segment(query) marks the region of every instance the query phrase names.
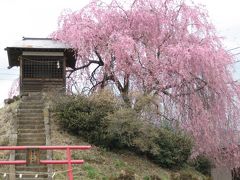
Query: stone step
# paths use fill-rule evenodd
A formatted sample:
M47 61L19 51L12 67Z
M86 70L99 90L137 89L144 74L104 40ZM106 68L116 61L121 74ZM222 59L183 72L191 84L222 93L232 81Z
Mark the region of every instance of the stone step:
M30 109L35 110L39 109L42 110L43 108L43 104L30 104L24 105L25 104L19 106L19 110Z
M28 141L24 140L20 140L22 139L18 140L18 143L20 146L25 145L23 146L28 146L27 144L29 144L29 146L35 146L36 144L38 146L39 145L41 146L47 143L45 143L46 140L45 139L41 140L40 139L36 140L29 141L28 139Z
M35 138L33 139L18 139L18 143L20 144L25 143L30 143L31 142L34 146L34 143L40 143L44 144L46 140L47 139L43 138L45 139Z
M20 133L19 132L18 137L22 138L26 138L34 136L39 137L45 137L45 132L40 132L36 133Z
M32 168L32 169L21 167L23 168L14 168L17 170L24 171L22 170L36 171L45 171L46 170L46 166L45 168ZM16 160L26 160L26 156L18 155L16 156ZM46 160L46 158L47 160L46 155L40 155L40 160Z
M19 106L18 112L26 110L36 111L37 110L41 110L42 111L44 106L42 105L36 105L32 104L30 105L24 105L23 107L23 104L20 108Z
M27 130L25 129L34 130L45 130L44 124L40 124L36 123L37 124L32 123L26 124L20 124L20 122L18 128L19 126L19 130Z
M43 139L34 139L30 141L28 140L22 139L18 139L18 141L17 141L19 145L22 145L29 144L29 146L35 146L35 144L38 145L42 145L46 144L45 141L47 140Z
M16 150L16 153L14 154L19 155L26 155L26 150ZM47 150L39 150L41 155L47 155ZM26 166L24 165L17 165L20 166Z
M16 175L17 173L16 177L18 177L19 179L24 180L32 179L36 180L37 179L39 180L39 178L44 178L46 179L48 177L47 172L41 172L35 173L35 172L33 173L29 171L16 171ZM22 174L22 179L20 178L19 177L19 174ZM38 174L38 178L35 178L35 174Z
M33 124L19 124L18 128L19 126L19 129L44 129L44 124L38 124L40 125L36 124L37 125Z
M45 123L40 120L24 120L26 119L18 121L20 125L21 123L21 125L28 124L41 125L45 125L43 124Z
M26 143L31 145L29 146L34 146L36 144L37 145L41 144L39 145L44 144L45 144L46 140L47 139L31 139L33 140L25 139L18 139L18 141L17 141L19 145L25 144L26 144Z
M30 117L28 116L24 117L23 115L22 117L17 118L20 120L18 121L25 120L36 120L43 121L43 117L41 116L34 116L36 117L32 116Z
M22 120L23 119L28 119L31 120L29 119L35 120L33 119L38 120L42 120L43 122L43 113L39 114L34 113L31 115L27 115L27 113L25 114L20 114L18 115L18 119Z
M43 180L47 180L49 178L38 178L36 179L35 177L33 178L26 178L25 176L25 180ZM16 176L16 180L24 180L21 178L17 178Z
M19 155L26 155L26 150L16 150L16 153L14 154ZM40 152L40 154L46 155L47 154L47 150L39 150ZM17 165L20 166L25 166L23 165Z
M33 136L31 137L19 137L17 138L19 142L26 141L26 142L29 141L33 142L38 141L46 141L46 138L42 136L31 135Z
M44 128L40 129L31 129L25 128L27 129L18 129L18 135L22 135L26 136L24 135L35 136L35 135L38 136L44 136L45 134L45 129Z
M37 137L33 136L35 137L18 137L17 139L18 143L27 142L45 142L46 141L46 137L45 136L43 137L44 136L40 137L42 136Z
M21 155L25 154L26 155L27 150L16 150L16 153L14 154ZM39 150L40 152L40 154L42 154L46 155L47 154L47 150ZM23 165L17 165L20 166L25 166Z
M20 99L25 100L41 100L42 98L42 96L40 95L29 95L27 96L22 96L22 98Z
M23 134L30 133L33 135L36 135L40 133L45 133L45 128L31 128L33 127L29 128L29 126L27 127L21 126L21 129L18 129L18 135L22 134L23 132Z
M33 97L35 98L31 97L32 98L27 97L29 98L23 98L22 97L21 102L25 103L28 102L28 103L31 102L39 102L43 103L43 99L41 98L35 97L37 98Z
M36 105L43 105L44 103L45 102L41 99L37 100L39 99L29 99L27 100L22 100L20 104L19 103L19 107L21 105L31 105L29 104Z
M24 101L21 101L21 104L20 102L19 107L20 107L24 106L22 107L26 106L29 107L30 105L37 106L43 106L44 105L44 101L42 100L28 100Z
M44 101L42 100L31 100L27 101L21 101L21 104L20 102L19 107L22 107L27 106L27 107L31 105L36 106L43 106L44 105Z
M24 133L25 129L24 131L21 131L23 129L19 129L21 132L17 134L19 135L17 136L27 137L35 135L40 136L45 136L45 129L40 130L42 131L38 130L33 130L31 129L32 132L28 132L31 131L28 129L25 130L29 130L29 131L25 132Z
M46 145L45 141L39 141L41 140L37 141L30 141L32 142L26 141L18 141L17 144L19 146L45 146Z
M42 146L46 145L45 127L43 117L43 113L44 103L40 92L30 93L26 93L22 96L18 111L18 130L17 145L24 146ZM43 173L47 173L47 165L15 165L16 174L22 174L22 178L19 178L19 175L16 175L16 179L36 180L36 179L40 180L47 179L48 175L44 175ZM17 150L15 156L16 159L26 159L26 151ZM47 151L40 151L40 159L47 159ZM35 178L35 176L37 173L39 177Z
M27 96L21 99L22 102L31 101L41 101L42 102L43 101L42 97L27 97Z
M43 111L36 111L38 112L32 111L28 111L24 112L18 112L18 114L20 117L27 116L27 117L38 116L40 115L41 117L43 115Z
M36 177L32 178L26 178L25 176L25 180L48 180L48 178L34 178ZM24 180L21 178L17 178L16 176L16 180Z
M36 117L30 116L32 117L24 117L18 118L18 120L21 124L22 121L35 121L44 122L43 119L43 117L39 116L41 117L37 116Z
M45 129L43 128L33 128L29 129L29 125L28 127L21 127L21 129L18 129L21 131L18 131L18 135L22 134L21 133L25 134L26 133L32 133L32 135L36 135L40 133L45 133Z
M28 121L24 120L26 121L22 120L24 121L19 122L19 127L26 127L30 125L35 126L43 126L42 128L44 128L44 127L44 123L39 121Z
M26 158L26 154L19 154L15 156L15 159L18 160L25 160ZM46 156L47 158L46 154L41 154L40 156L40 160L46 160L47 159ZM22 169L24 169L23 167ZM19 168L18 167L18 169L19 169Z
M40 119L19 119L18 122L20 124L28 123L37 124L44 124L43 120L41 119L43 118L38 118Z
M37 141L31 142L33 141L29 142L30 141L26 142L17 142L17 145L22 146L39 146L46 145L46 142L44 141Z
M20 134L26 134L33 133L37 134L44 133L45 135L45 129L25 129L27 128L21 129L19 127L18 132Z
M29 114L34 113L43 113L43 110L39 108L37 109L33 109L29 108L25 109L21 108L23 109L19 109L18 112L18 113L22 113L20 114L25 113L31 113Z
M29 123L29 124L20 123L18 127L21 129L39 129L43 128L41 129L45 128L44 124L43 123L41 124L30 123L32 124Z
M34 137L32 138L17 138L18 142L18 143L23 142L29 142L33 143L38 142L43 142L43 144L46 140L46 138L44 137ZM33 134L32 136L34 136Z
M26 171L39 172L43 172L47 171L47 166L43 165L33 165L25 166L27 165L23 166L22 165L20 166L16 166L16 170L19 171Z
M18 116L18 119L21 120L25 119L28 120L39 120L43 121L43 114L39 115L37 115L33 116L35 115L30 116L24 115Z
M24 93L22 93L23 96L33 96L33 95L37 95L38 96L40 95L41 96L42 95L42 92L40 91L39 92L24 91ZM33 82L33 81L28 82L28 83L32 84L35 83L38 84L39 82ZM27 82L26 82L27 83Z
M36 117L32 116L25 116L27 117L22 116L20 117L18 117L19 122L24 121L36 121L45 122L43 120L43 116L34 116Z
M26 128L20 128L22 129L18 129L18 134L24 133L22 134L28 133L32 133L32 135L36 135L40 133L45 133L45 129L43 128L34 128L36 129L30 128L32 129Z
M43 107L43 103L39 103L39 102L35 104L33 103L24 102L23 104L23 102L19 105L19 109L30 108L35 109L39 109L37 108L42 109Z
M25 160L26 158L26 154L25 153L23 154L16 154L15 159L18 160ZM42 160L46 160L47 159L47 155L45 154L40 154L40 159Z

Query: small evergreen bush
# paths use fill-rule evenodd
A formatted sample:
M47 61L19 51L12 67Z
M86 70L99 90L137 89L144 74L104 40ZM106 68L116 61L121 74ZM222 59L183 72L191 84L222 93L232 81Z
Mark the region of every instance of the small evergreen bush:
M62 101L56 105L56 110L61 123L63 128L70 131L70 132L81 136L85 138L90 142L98 145L102 143L107 125L105 119L104 119L108 114L113 112L115 107L115 101L114 97L106 92L99 93L101 94L92 95L91 97L81 96L80 95L73 98L66 97L66 101Z
M150 153L149 155L152 160L156 163L162 165L160 166L173 169L177 169L181 167L186 163L188 159L191 154L192 147L193 145L192 141L188 136L183 133L179 131L173 131L169 129L160 128L158 131L158 135L156 140L155 138L155 142L159 149L156 154Z
M118 110L106 117L108 120L108 124L106 134L108 141L105 142L110 142L107 146L118 148L122 148L124 147L134 151L139 154L144 154L148 156L151 160L163 167L174 169L177 169L183 166L187 161L191 153L192 148L193 144L191 139L185 134L183 132L170 129L153 127L154 126L141 120L135 110L128 108L124 108Z
M200 155L198 156L190 162L190 166L191 165L198 171L205 175L209 176L211 174L211 170L212 164L210 160L205 156L204 155Z
M106 133L105 137L106 139L105 143L106 142L105 146L107 146L111 148L118 148L116 149L123 148L128 148L130 149L134 147L134 139L139 136L139 128L141 127L141 123L138 121L136 112L130 108L122 108L109 115L104 119L109 123L106 129Z
M117 110L114 113L110 114L105 118L108 123L105 136L106 140L105 142L106 142L105 146L117 149L126 148L140 154L146 154L149 152L154 153L158 148L154 140L158 138L157 135L157 129L159 128L156 128L148 123L145 122L140 119L137 112L133 109L124 107Z

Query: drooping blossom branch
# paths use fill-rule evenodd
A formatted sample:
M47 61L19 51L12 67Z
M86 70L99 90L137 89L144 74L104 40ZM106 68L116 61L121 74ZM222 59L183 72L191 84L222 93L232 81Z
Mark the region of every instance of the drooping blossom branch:
M61 16L58 30L52 34L54 38L69 44L77 51L77 67L67 74L80 84L85 83L91 91L113 85L126 103L131 103L130 94L134 91L138 91L156 96L155 103L162 118L185 130L195 139L195 146L192 156L204 153L217 164L224 164L232 167L239 166L240 154L238 145L239 139L240 91L238 82L234 81L230 70L233 60L233 56L225 50L220 39L217 35L213 25L209 22L207 12L200 5L188 4L183 0L131 0L125 3L119 0L112 0L109 4L99 0L94 0L87 6L76 12L70 12Z

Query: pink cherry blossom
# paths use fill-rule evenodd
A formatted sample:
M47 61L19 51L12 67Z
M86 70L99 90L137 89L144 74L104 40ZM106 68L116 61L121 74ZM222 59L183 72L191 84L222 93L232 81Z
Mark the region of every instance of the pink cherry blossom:
M129 95L131 91L140 91L158 96L159 112L161 117L172 122L182 128L192 136L195 142L193 156L204 153L218 165L224 164L233 167L239 166L239 118L240 108L239 99L240 95L239 86L232 78L231 65L234 60L231 54L224 49L221 39L217 36L214 27L210 22L206 10L200 6L189 4L182 0L130 0L125 3L120 0L114 0L110 3L106 3L99 0L95 0L85 7L78 11L65 13L59 18L59 29L51 36L69 44L76 50L77 60L76 68L69 71L69 75L73 77L79 84L84 83L94 90L108 86L116 89L126 102L129 102Z

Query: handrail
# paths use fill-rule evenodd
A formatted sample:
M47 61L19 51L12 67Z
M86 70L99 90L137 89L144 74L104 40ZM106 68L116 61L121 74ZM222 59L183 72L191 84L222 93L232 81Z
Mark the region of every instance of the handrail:
M68 178L69 180L73 180L72 165L73 164L83 164L84 162L84 160L72 160L71 157L71 150L87 150L91 148L91 146L0 146L0 150L27 150L31 149L44 150L66 150L66 160L39 160L39 164L68 164L68 168L67 170L68 174ZM0 165L15 165L28 164L28 161L26 160L12 160L7 161L3 160L5 161L0 161Z

